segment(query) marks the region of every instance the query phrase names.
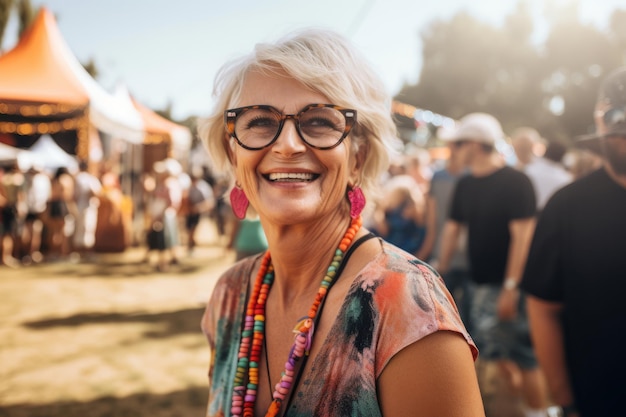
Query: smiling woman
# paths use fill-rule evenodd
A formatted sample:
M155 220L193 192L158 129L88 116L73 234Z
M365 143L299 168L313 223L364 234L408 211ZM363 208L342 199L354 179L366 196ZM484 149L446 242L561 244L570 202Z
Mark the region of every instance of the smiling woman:
M331 31L311 29L291 34L277 43L257 45L253 53L223 67L215 82L216 106L199 130L218 168L230 174L235 184L230 194L234 213L243 218L250 204L259 217L268 240L268 252L239 261L219 279L201 322L211 348L209 416L291 415L296 416L404 416L409 415L484 416L473 363L478 351L462 323L440 276L429 266L362 228L361 212L368 196L373 195L389 159L387 151L396 139L390 108L391 101L381 81L346 39Z

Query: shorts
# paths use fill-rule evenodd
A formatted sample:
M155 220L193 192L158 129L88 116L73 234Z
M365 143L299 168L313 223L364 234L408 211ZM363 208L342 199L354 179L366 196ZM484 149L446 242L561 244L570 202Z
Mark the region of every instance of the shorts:
M149 250L155 250L162 251L166 249L165 236L165 231L161 222L155 222L155 225L147 232L146 239Z
M470 312L472 296L472 291L473 285L471 281L471 275L468 270L458 269L452 269L443 276L444 281L447 288L451 294L457 306L461 318L468 332L472 333L470 317Z
M51 218L59 218L63 219L69 212L65 201L61 200L52 200L48 202L49 206L49 214Z
M532 344L529 325L525 307L525 296L521 294L516 319L509 321L502 321L498 318L497 309L497 300L501 290L501 286L487 285L474 285L470 317L472 325L472 336L480 352L481 359L490 360L510 360L514 362L522 369L528 370L536 368L538 365Z
M25 218L25 222L33 222L42 218L42 213L34 212L28 212Z
M10 205L1 208L0 213L0 219L1 223L0 228L1 235L12 233L16 232L17 222L17 210L15 205Z
M188 214L185 219L185 225L187 230L191 229L197 226L198 226L200 219L200 215L199 213L195 213L193 214Z

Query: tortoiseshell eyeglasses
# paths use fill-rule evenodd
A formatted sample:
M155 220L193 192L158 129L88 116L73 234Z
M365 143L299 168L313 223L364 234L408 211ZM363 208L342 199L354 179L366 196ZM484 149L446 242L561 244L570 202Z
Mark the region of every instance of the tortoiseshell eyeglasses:
M296 114L284 114L272 106L264 105L256 105L226 110L224 114L226 130L237 142L242 147L249 150L258 150L268 147L277 140L287 119L293 119L298 133L302 140L310 147L321 150L331 149L339 145L347 136L356 122L356 110L344 108L336 105L328 104L308 104Z

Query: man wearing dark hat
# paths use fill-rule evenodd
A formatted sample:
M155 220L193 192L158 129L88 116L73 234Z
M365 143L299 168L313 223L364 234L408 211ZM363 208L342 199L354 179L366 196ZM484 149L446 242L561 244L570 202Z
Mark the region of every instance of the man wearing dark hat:
M626 67L613 71L601 86L595 114L596 134L583 138L576 145L601 152L604 157L604 166L558 191L548 202L538 220L522 281L522 287L528 294L528 310L535 350L548 381L554 402L561 407L561 416L594 417L625 415L626 381L626 361L624 357L624 346L621 342L626 330Z

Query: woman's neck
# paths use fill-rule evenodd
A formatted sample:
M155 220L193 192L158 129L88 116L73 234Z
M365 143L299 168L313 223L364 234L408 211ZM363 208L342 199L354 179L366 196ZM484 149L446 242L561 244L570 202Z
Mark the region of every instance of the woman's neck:
M292 304L298 297L312 298L316 292L331 262L337 248L350 224L350 218L346 216L343 220L320 222L313 224L267 228L266 234L275 274L274 283L272 287L272 297L277 302L286 305Z

